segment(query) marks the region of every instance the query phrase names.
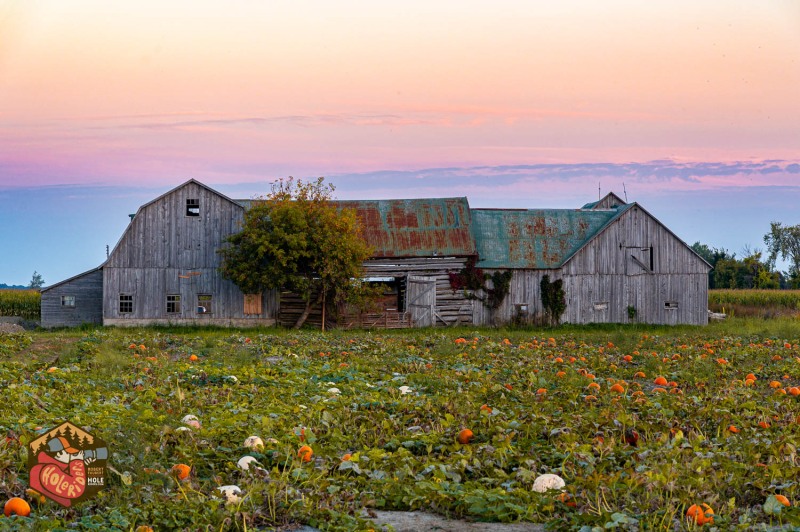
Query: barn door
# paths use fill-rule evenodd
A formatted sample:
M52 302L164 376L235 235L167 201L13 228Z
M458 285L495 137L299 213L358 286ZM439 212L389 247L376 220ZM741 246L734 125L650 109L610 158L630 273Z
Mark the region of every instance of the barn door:
M436 286L436 278L409 275L407 278L406 295L406 303L405 307L411 316L411 322L414 327L424 327L433 326L435 322Z

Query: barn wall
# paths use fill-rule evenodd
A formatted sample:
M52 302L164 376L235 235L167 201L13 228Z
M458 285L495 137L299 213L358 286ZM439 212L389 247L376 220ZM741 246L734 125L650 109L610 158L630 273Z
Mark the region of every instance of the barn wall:
M365 275L377 277L406 277L411 275L430 278L435 280L436 299L435 304L435 326L453 326L461 324L467 325L472 323L474 302L466 297L463 291L454 291L451 287L449 279L449 272L457 273L466 266L466 258L438 257L428 258L371 260L365 263Z
M41 297L41 326L47 328L65 326L78 326L85 323L102 324L103 284L103 272L98 269L64 282L52 288L44 290ZM75 308L62 307L61 296L75 296Z
M635 205L591 241L564 266L562 271L567 299L567 310L563 320L573 323L606 322L628 322L628 306L636 308L635 321L650 323L671 324L681 323L706 324L708 295L707 280L708 265L656 220ZM651 274L630 256L634 255L649 268L652 262ZM667 309L667 303L678 307Z
M452 326L462 324L467 325L472 323L473 309L473 301L465 297L463 291L452 291L449 280L448 272L457 272L464 268L466 263L466 258L438 257L428 258L382 259L369 260L364 263L364 277L393 277L397 279L405 279L410 275L430 278L435 280L435 326ZM303 302L296 294L284 293L281 297L279 323L285 326L293 326L303 309ZM318 305L312 311L307 321L308 325L321 326L321 309ZM387 325L391 327L403 326L403 324L395 321ZM402 290L399 297L405 301L405 294ZM375 326L381 327L379 320ZM326 316L326 322L331 318Z
M222 247L227 236L240 230L244 212L242 207L208 189L193 182L189 183L153 201L140 209L104 267L104 323L108 325L140 325L146 323L203 323L225 325L241 322L249 324L272 324L277 313L277 293L273 291L264 295L261 315L244 315L244 294L230 281L223 279L217 270L222 261L216 250ZM186 215L186 199L199 199L200 215L195 217ZM120 293L133 296L133 312L120 312ZM211 304L206 313L198 312L199 294L211 294ZM180 295L177 312L167 312L167 295Z
M501 306L493 314L487 306L477 300L474 305L473 320L474 324L486 326L499 325L510 323L514 321L519 311L519 305L527 305L527 322L535 322L540 319L543 314L540 291L540 283L543 276L548 275L551 282L561 277L560 270L512 270L512 276L509 293ZM483 270L490 275L497 270ZM521 321L526 322L524 316Z

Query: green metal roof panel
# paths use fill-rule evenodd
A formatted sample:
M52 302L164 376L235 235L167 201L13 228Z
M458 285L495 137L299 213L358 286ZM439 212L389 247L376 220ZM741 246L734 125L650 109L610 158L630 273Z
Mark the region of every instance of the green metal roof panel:
M604 210L562 209L512 210L496 209L472 209L472 230L480 260L477 265L482 268L537 269L551 269L559 267L614 219L627 209L628 205L615 209Z

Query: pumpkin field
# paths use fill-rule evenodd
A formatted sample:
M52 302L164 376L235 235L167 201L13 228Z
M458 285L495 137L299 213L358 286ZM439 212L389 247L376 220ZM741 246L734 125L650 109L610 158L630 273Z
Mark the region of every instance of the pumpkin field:
M0 505L17 496L31 506L29 515L0 516L0 530L270 530L303 523L325 530L365 530L379 527L367 518L373 510L421 510L470 521L542 523L555 530L789 530L800 526L800 328L789 320L752 321L736 319L703 327L602 326L520 330L311 331L196 329L86 329L0 334ZM68 508L40 497L29 488L27 444L65 419L101 437L109 447L107 484L95 497ZM533 486L543 474L560 476L565 487L540 491Z

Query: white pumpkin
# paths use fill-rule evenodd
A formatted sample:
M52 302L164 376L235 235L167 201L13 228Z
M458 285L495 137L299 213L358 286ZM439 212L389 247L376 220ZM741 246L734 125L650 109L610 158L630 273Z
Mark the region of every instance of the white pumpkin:
M227 503L234 504L239 503L242 499L242 491L238 486L234 485L227 485L216 488L220 492Z
M201 424L197 416L190 414L183 416L181 422L184 424L197 429L201 428Z
M244 446L252 450L257 451L263 449L264 443L262 439L258 436L253 435L248 437L244 441Z
M240 469L245 471L249 470L251 466L257 468L258 464L257 460L254 456L247 455L239 459L237 465Z
M565 487L566 483L560 476L553 474L543 474L536 478L534 481L532 489L536 492L543 493L549 490L559 490Z

